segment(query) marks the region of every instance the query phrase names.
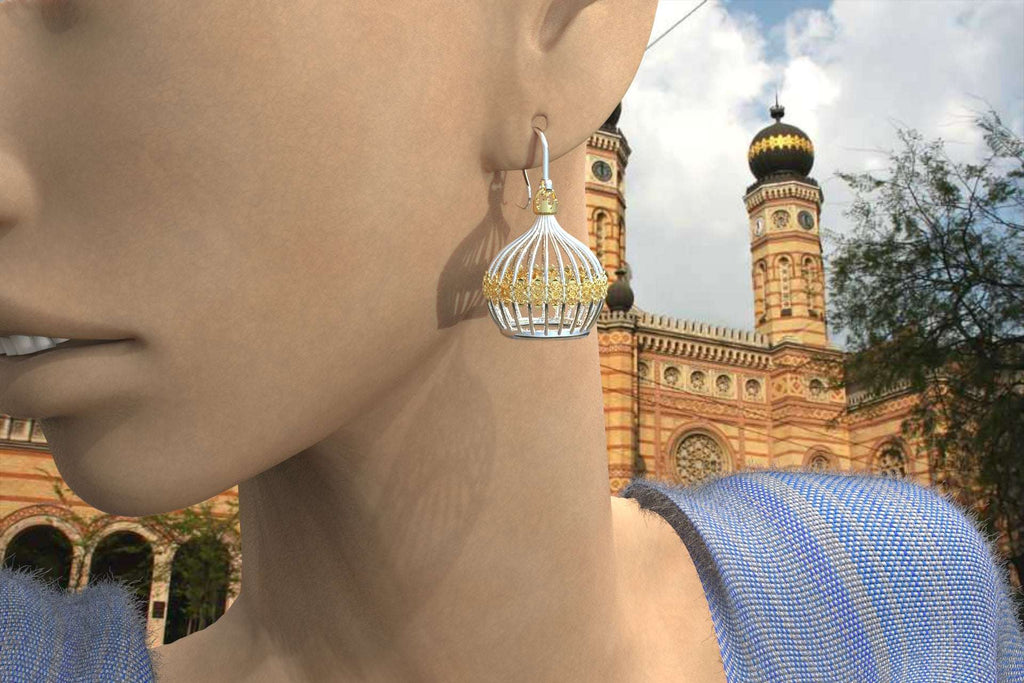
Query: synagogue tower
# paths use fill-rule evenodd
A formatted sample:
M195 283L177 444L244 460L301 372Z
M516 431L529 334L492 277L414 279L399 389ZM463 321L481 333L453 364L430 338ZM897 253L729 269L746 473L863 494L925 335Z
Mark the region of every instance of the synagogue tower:
M756 331L767 336L772 344L788 342L824 347L828 345L824 296L824 278L820 237L820 212L823 194L817 182L808 176L814 161L814 148L808 136L799 128L781 122L785 109L777 103L769 111L776 122L757 133L749 147L748 164L757 181L747 188L744 198L749 219Z

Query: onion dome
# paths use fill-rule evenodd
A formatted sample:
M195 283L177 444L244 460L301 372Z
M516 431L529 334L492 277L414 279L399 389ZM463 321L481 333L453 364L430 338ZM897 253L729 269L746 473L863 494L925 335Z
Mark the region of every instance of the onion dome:
M798 174L805 177L810 171L814 161L813 144L807 135L797 127L780 122L786 111L777 102L770 110L770 115L775 119L775 123L758 132L751 142L748 153L748 162L751 171L759 181L771 175L780 174Z
M621 114L622 105L620 100L620 102L599 129L611 132L617 132L617 123Z
M610 310L615 311L628 311L632 306L634 302L634 294L626 277L627 271L622 265L615 272L617 279L608 288L606 299L607 304Z
M556 219L558 203L549 174L549 149L546 137L538 128L533 128L543 145L543 171L541 187L533 194L525 169L524 174L536 217L530 229L504 247L491 262L482 279L482 291L492 318L503 335L513 338L580 338L588 335L604 305L609 283L607 272L590 247L564 230Z

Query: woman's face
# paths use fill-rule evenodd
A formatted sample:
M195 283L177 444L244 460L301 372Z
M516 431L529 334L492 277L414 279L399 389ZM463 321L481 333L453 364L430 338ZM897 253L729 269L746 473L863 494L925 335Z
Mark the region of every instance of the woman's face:
M79 497L104 511L132 515L176 509L205 499L325 438L408 370L437 334L437 277L460 237L439 212L423 209L452 188L448 170L480 165L473 141L486 66L476 55L489 39L474 29L476 3L460 3L450 12L419 12L413 3L235 0L188 2L175 0L0 0L0 332L86 339L130 338L134 341L22 358L0 358L0 413L40 418L60 472ZM456 120L464 137L447 135Z

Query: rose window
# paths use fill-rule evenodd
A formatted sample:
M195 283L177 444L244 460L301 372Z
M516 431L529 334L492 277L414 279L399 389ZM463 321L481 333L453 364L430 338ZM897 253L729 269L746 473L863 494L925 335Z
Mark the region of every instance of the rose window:
M680 443L676 452L676 468L679 479L685 484L694 484L709 476L723 471L724 459L724 454L718 443L708 435L699 433L687 435Z

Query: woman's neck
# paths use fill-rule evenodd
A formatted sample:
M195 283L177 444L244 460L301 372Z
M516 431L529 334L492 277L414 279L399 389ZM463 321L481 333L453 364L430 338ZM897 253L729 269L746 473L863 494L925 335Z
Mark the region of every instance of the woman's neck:
M281 406L280 424L322 422L324 437L296 455L240 484L243 560L241 593L226 614L209 628L170 647L168 671L191 667L237 680L253 675L271 680L624 680L641 635L626 608L642 578L613 536L597 332L581 340L510 340L500 334L479 298L483 270L502 246L528 227L534 216L513 206L527 197L519 176L481 172L475 179L463 162L467 175L460 183L441 173L437 207L415 207L425 216L469 226L464 236L417 241L416 271L393 275L427 287L387 310L405 337L392 342L422 345L405 368L387 370L402 380L374 387L372 366L365 369L368 385L358 388L364 411L338 429L330 416L296 415ZM562 225L579 240L587 240L583 174L586 150L581 146L552 165ZM401 349L382 358L411 358ZM212 663L202 653L218 652Z
M232 610L264 650L290 659L290 666L314 680L397 680L592 679L585 672L607 674L612 663L621 660L620 607L617 594L596 335L577 341L519 342L502 338L490 320L480 319L457 325L451 340L410 372L402 386L387 388L369 411L311 448L239 485L244 557L241 593Z

